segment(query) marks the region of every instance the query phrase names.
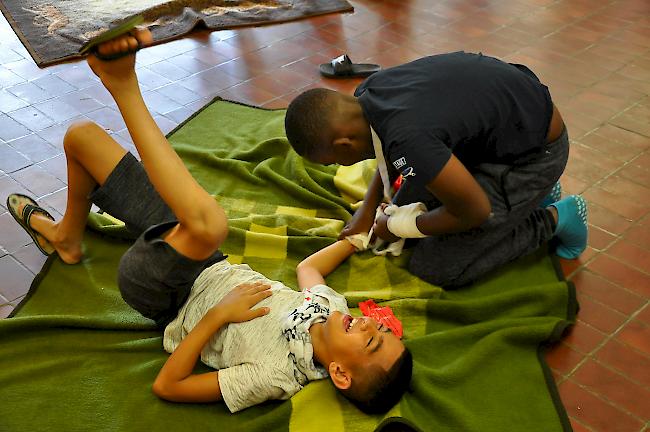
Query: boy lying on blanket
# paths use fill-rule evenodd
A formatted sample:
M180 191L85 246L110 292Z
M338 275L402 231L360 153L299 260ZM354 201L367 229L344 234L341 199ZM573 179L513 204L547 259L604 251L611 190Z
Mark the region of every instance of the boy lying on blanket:
M325 285L323 278L355 251L344 239L306 258L297 268L301 293L265 278L245 265L230 265L218 248L226 238L228 229L225 213L215 200L194 180L155 123L142 98L134 68L135 56L131 53L152 40L148 30L136 30L99 46L99 54L119 59L106 62L91 54L87 62L115 99L142 159L142 165L100 127L92 123L75 123L65 135L64 146L68 167L68 204L63 219L57 222L30 198L16 193L7 198L10 211L45 253L56 251L64 262L72 264L81 261L81 243L91 202L123 221L137 239L120 260L117 282L125 302L164 328L164 348L172 353L153 384L153 391L163 399L176 402L206 402L223 400L232 413L270 399L288 399L309 381L328 377L343 394L366 412L384 412L399 400L411 378L412 358L398 337L372 319L350 317L345 298ZM198 357L218 371L200 374L192 373Z

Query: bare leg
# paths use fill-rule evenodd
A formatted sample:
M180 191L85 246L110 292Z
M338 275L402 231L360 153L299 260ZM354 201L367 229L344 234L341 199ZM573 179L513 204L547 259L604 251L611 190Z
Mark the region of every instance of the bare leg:
M58 222L54 222L40 213L34 213L30 220L32 227L50 241L62 260L70 265L79 262L82 256L81 247L87 216L91 206L88 196L98 184L102 185L127 151L108 135L102 128L91 122L82 122L72 125L68 130L64 139L64 148L67 162L68 184L68 190L66 210L63 218Z
M194 179L155 122L144 102L138 83L134 67L135 55L128 55L117 60L105 62L92 55L88 59L88 64L114 98L119 108L135 145L141 157L144 168L152 184L165 203L172 210L178 221L177 225L161 236L168 244L181 254L195 260L203 260L212 256L226 237L228 230L225 212L216 202ZM146 30L137 30L132 33L107 42L99 46L100 52L105 55L125 53L136 48L138 44L147 45L152 39L150 32Z

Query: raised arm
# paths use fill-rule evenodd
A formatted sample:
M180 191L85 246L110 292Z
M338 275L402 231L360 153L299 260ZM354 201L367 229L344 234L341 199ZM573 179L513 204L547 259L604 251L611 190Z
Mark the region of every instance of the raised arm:
M87 59L90 66L116 101L151 182L164 201L172 210L179 222L179 226L165 240L181 253L190 258L198 260L205 259L213 253L216 245L221 244L227 235L227 221L224 211L216 202L192 177L157 125L146 106L141 94L134 67L136 55L129 55L113 61L103 61L91 54ZM117 54L135 49L138 43L145 45L151 42L151 33L147 30L139 30L130 35L126 35L105 43L99 46L100 53L107 55Z
M218 377L218 371L200 374L192 374L193 370L200 356L202 350L211 337L215 333L222 327L230 323L248 321L267 314L270 310L266 308L251 309L258 303L271 295L270 286L262 283L239 285L227 294L217 305L210 309L182 341L170 356L159 373L152 387L153 392L160 398L175 402L214 402L222 400Z
M325 282L324 278L338 267L341 263L355 252L355 248L346 240L340 240L324 248L306 258L298 264L296 269L298 282L300 289L305 289Z

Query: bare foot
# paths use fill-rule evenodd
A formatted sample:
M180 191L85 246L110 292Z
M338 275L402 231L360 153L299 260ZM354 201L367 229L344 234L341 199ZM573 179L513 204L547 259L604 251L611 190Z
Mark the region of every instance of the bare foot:
M47 239L63 261L68 264L75 264L81 261L82 256L81 239L73 240L60 231L60 222L55 222L39 212L34 212L29 219L29 224L31 228ZM19 214L22 214L24 203L17 207Z

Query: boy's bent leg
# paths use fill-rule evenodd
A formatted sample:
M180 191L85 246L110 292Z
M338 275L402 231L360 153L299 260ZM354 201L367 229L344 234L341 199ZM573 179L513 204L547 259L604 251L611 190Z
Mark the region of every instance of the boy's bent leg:
M123 148L98 126L90 122L74 123L68 130L64 138L64 149L67 163L68 185L67 203L65 213L61 221L55 222L40 214L34 214L31 220L31 226L51 242L63 261L70 264L78 262L81 258L81 243L88 213L92 204L88 195L98 184L102 184L126 152Z

